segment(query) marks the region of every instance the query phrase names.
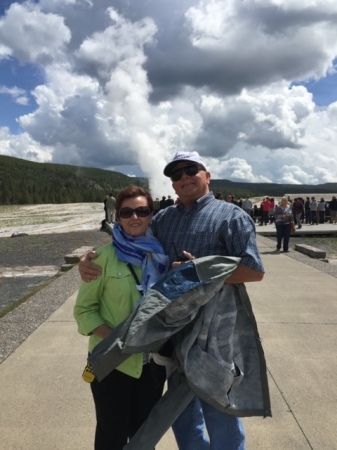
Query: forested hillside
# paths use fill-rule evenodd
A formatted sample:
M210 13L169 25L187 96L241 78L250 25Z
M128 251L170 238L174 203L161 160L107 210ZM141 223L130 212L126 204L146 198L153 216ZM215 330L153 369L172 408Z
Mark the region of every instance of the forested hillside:
M129 177L121 173L100 169L45 163L38 163L12 157L0 155L0 205L13 204L75 203L82 202L102 202L105 195L112 191L115 197L121 189L130 183L148 187L148 179ZM320 185L303 185L263 183L248 183L234 182L227 180L211 180L211 190L215 193L219 192L224 196L230 192L238 198L248 195L253 196L281 196L287 193L322 193L337 193L337 183L328 183Z
M105 195L111 192L115 195L124 187L132 183L148 187L148 180L143 178L132 178L118 172L99 169L44 163L38 163L12 157L0 155L0 204L34 204L57 203L98 202L102 202Z
M269 196L272 197L279 197L289 193L296 194L308 194L308 195L317 193L324 194L337 194L337 183L328 183L317 185L291 184L261 183L252 183L234 182L227 180L211 180L211 188L214 193L219 192L224 196L229 193L234 194L236 198L244 197L246 195L257 197Z

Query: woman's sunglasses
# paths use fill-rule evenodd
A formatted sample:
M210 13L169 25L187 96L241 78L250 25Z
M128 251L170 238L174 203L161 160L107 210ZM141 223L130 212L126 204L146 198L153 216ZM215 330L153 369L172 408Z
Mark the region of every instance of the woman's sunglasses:
M134 212L138 218L139 217L143 218L148 217L151 213L152 212L150 208L146 206L142 207L138 207L134 209L127 207L121 208L119 211L119 217L125 219L131 218L133 216Z
M173 172L172 172L170 177L173 182L179 181L182 177L184 172L187 176L194 176L201 170L206 170L196 165L192 165L190 166L184 167Z

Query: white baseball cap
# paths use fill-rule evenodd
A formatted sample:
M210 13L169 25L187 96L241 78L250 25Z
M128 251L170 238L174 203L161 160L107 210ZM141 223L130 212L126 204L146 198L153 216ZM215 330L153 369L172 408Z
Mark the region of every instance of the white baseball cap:
M182 162L190 162L198 164L202 166L207 171L208 171L205 163L201 158L197 151L193 151L195 152L177 152L174 156L172 160L166 165L163 172L165 176L170 177L175 166Z

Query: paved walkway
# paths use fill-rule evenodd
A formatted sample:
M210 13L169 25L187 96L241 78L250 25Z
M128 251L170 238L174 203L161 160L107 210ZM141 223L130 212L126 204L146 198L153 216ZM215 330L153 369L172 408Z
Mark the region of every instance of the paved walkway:
M275 254L274 242L258 236L259 246L267 272L262 283L252 283L247 286L254 308L267 359L272 403L273 418L254 418L244 419L247 435L247 450L332 450L337 449L337 384L336 380L337 368L336 346L337 340L337 278L297 261L285 254ZM77 267L54 282L58 285L58 296L62 296L60 287L71 278L74 287L70 296L65 288L64 302L0 364L0 450L89 450L93 449L94 413L88 385L81 380L81 373L86 359L86 339L78 335L72 313L78 283L73 283L77 278ZM7 318L7 327L0 327L1 340L16 327L24 326L26 316L18 311L18 320ZM157 446L157 450L176 450L174 439L170 430ZM47 288L39 296L46 292L45 303L51 301Z

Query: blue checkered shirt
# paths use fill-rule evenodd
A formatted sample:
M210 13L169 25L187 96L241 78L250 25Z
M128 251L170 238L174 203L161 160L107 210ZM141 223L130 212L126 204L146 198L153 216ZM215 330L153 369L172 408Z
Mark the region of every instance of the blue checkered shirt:
M264 272L263 266L256 243L255 224L248 214L238 206L216 199L211 192L199 199L187 210L182 204L172 206L158 212L154 217L151 224L154 234L160 241L169 257L170 264L177 259L172 242L176 244L178 253L182 255L183 250L190 252L194 257L200 257L213 255L234 256L240 257L243 265L260 272Z

